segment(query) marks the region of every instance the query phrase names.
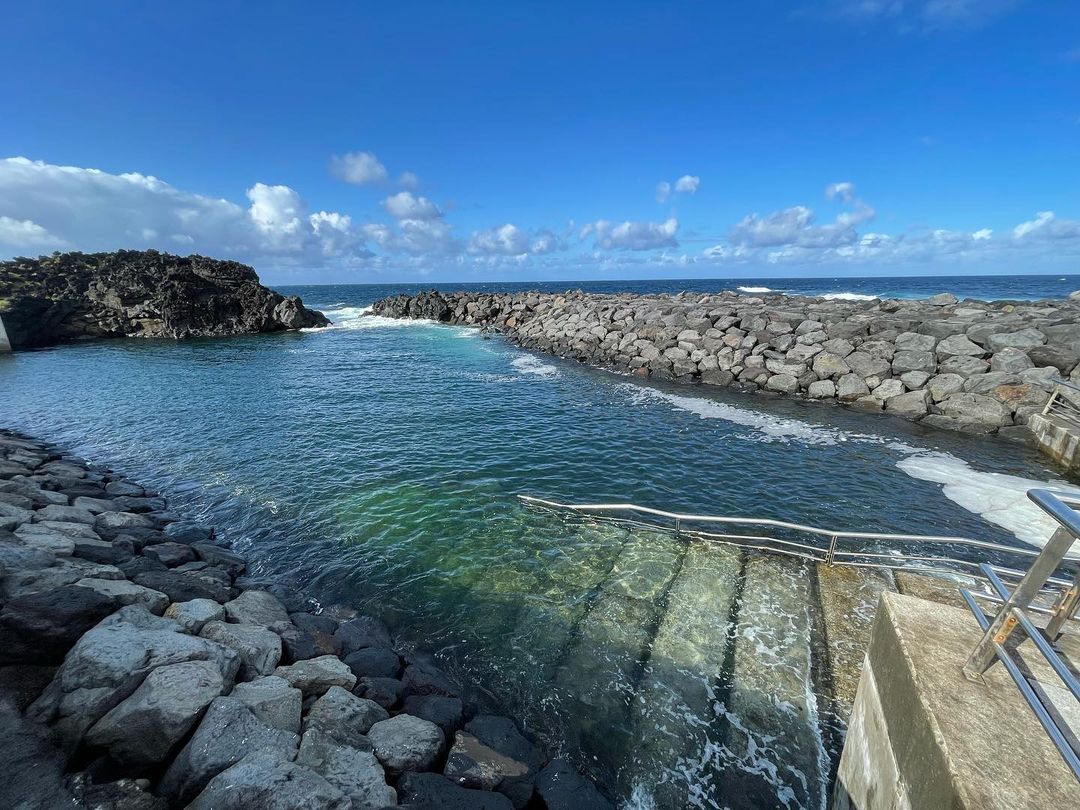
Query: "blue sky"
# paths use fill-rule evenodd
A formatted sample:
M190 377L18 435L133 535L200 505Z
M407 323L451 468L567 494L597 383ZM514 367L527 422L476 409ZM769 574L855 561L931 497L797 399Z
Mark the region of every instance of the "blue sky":
M2 42L11 77L0 89L0 256L140 246L242 259L276 282L673 277L1080 272L1080 4L999 0L818 0L750 3L623 3L271 3L97 4L44 2L7 8Z

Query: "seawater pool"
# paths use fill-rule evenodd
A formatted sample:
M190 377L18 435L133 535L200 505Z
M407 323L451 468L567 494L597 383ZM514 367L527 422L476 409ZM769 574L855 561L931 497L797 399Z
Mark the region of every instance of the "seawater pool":
M178 510L215 523L250 558L255 573L280 577L327 602L343 602L385 618L408 643L432 648L451 670L480 684L550 746L567 751L627 807L821 807L837 749L808 672L816 632L805 608L808 572L794 562L776 563L676 541L668 535L565 520L521 506L519 493L567 501L626 501L687 511L783 518L832 528L960 535L1038 546L1049 528L1023 499L1024 486L1058 480L1056 471L1023 446L931 431L891 419L823 406L699 388L655 386L526 352L468 329L362 316L379 289L341 287L305 295L337 323L328 330L216 340L94 342L0 357L0 424L56 441L160 489Z

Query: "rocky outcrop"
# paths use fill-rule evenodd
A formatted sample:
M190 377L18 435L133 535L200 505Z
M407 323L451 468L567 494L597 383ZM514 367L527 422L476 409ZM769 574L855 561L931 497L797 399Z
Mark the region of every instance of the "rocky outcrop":
M87 338L130 337L182 338L268 332L330 325L324 315L306 308L298 297L286 297L261 285L253 268L236 262L216 260L196 255L181 257L150 250L92 254L66 253L36 259L20 258L0 263L0 316L12 349L30 348Z
M496 330L523 347L651 379L734 387L835 402L964 432L1027 435L1026 421L1044 407L1055 378L1080 380L1080 299L1026 302L985 302L943 294L922 301L888 300L853 301L781 295L763 297L734 294L618 295L526 293L428 292L384 298L373 305L372 314L397 318L419 318Z
M339 605L321 611L315 603L276 583L243 578L245 564L212 528L180 520L160 497L105 470L59 454L53 447L0 430L0 505L10 505L0 532L0 730L0 758L15 769L8 784L0 784L0 806L95 808L303 808L354 810L389 807L565 808L569 788L599 810L613 806L565 762L554 780L543 778L544 757L509 718L482 714L461 686L423 655L397 649L385 624Z

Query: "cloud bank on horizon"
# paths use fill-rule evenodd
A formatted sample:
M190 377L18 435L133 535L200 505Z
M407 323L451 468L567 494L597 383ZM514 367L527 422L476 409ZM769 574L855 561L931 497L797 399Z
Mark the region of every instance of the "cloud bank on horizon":
M1000 260L1041 266L1047 259L1080 259L1080 220L1061 217L1052 211L1039 211L1002 234L986 227L968 231L932 227L889 235L871 229L876 210L858 197L852 181L828 183L821 196L844 207L832 220L822 222L809 205L797 205L763 214L752 212L728 227L726 237L700 250L690 250L679 240L680 220L672 215L663 221L599 220L576 226L571 218L559 233L545 227L531 229L508 222L461 234L436 202L411 190L390 191L380 201L386 220L357 222L347 213L312 209L298 191L286 186L257 182L244 192L246 202L236 202L180 189L156 177L135 172L112 174L97 169L55 165L22 157L0 159L0 212L0 253L11 255L67 250L97 251L128 247L235 258L281 271L321 269L424 275L431 266L529 267L533 274L555 267L638 266L669 272L672 265L726 274L763 269L856 266L871 271L923 263L939 265L944 273L974 270ZM331 160L332 172L349 184L382 186L389 182L386 170L370 151ZM699 177L686 175L671 185L669 192L694 194L702 184ZM415 174L403 173L409 188L416 188Z
M542 9L387 8L372 16L347 8L333 27L298 8L253 20L199 0L161 17L102 10L99 21L129 45L106 54L85 44L86 11L70 0L65 13L29 7L13 20L11 58L31 79L5 87L7 118L0 156L0 258L68 250L148 248L242 260L273 282L661 277L1080 272L1080 168L1074 159L1080 133L1080 42L1068 37L1080 7L1049 8L1018 0L771 0L736 9L708 3L649 7L580 8L571 25ZM183 41L186 25L221 59L176 71L168 44ZM286 41L297 53L288 64L245 57L243 37L254 23L263 42ZM407 30L417 57L403 63L396 48ZM32 45L46 29L55 46L46 53Z

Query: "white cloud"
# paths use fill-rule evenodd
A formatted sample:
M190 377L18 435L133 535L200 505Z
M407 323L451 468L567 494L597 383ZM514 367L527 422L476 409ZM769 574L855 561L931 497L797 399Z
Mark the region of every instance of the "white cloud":
M1018 4L1019 0L829 0L823 7L826 14L859 23L890 22L906 32L916 28L926 31L954 28L976 28L986 24L1010 10Z
M596 246L603 249L633 250L638 251L678 246L676 235L679 226L678 219L670 218L662 223L626 221L618 224L603 220L588 224L581 229L580 237L584 238L594 234Z
M415 255L444 255L454 253L460 250L460 246L452 234L452 227L441 219L403 219L398 223L399 234L390 247Z
M382 201L382 206L389 214L397 219L426 220L440 218L442 213L436 204L422 196L416 196L408 191L402 191L388 197Z
M1035 219L1021 223L1013 229L1013 236L1018 239L1032 238L1049 239L1071 239L1080 237L1080 220L1074 220L1058 219L1053 211L1038 212Z
M504 256L541 255L566 249L566 242L551 231L544 229L532 234L511 223L507 223L491 229L473 232L466 249L470 254L491 256L498 255Z
M825 192L827 199L831 200L838 198L845 202L849 203L854 200L855 190L855 185L850 182L839 182L828 185Z
M398 182L401 187L410 190L415 190L419 185L419 179L417 175L410 171L405 171L400 176Z
M558 251L565 250L567 246L565 238L560 237L550 230L542 229L534 234L530 247L530 253L537 255L552 253Z
M676 182L674 188L675 192L694 194L698 189L700 185L700 177L689 175L682 175Z
M659 182L656 187L656 199L658 203L665 203L673 193L695 194L700 185L700 177L687 174L680 177L673 183L666 181Z
M65 244L63 240L52 235L46 229L30 220L20 220L5 216L0 216L0 246L5 245L17 248L27 248L40 249L48 247L59 247Z
M63 246L86 251L155 247L166 250L182 249L253 262L260 258L275 257L314 261L353 248L362 256L362 234L341 232L341 215L325 211L309 219L302 197L287 186L257 183L247 190L248 207L226 200L182 191L155 177L135 173L113 174L94 169L55 165L19 157L0 160L0 215L5 223L0 229L0 254L18 252L35 239L40 248ZM329 227L332 218L339 227Z
M358 185L367 185L380 184L386 182L388 175L386 168L373 153L364 151L347 153L341 156L334 155L331 159L330 168L333 175L346 182Z

